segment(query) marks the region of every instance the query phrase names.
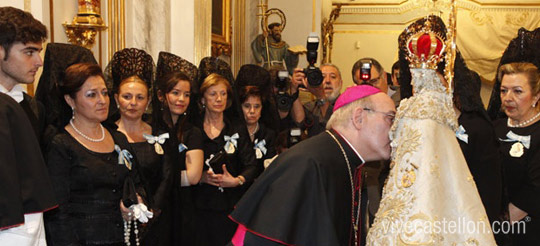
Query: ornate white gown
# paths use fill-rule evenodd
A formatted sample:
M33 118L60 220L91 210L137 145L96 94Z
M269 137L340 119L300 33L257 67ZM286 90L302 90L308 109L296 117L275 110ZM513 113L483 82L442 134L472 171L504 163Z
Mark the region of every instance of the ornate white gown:
M414 96L401 102L397 112L396 120L390 133L392 141L392 156L391 169L387 182L384 187L380 206L372 226L367 236L367 245L382 245L386 246L409 245L496 245L487 216L473 179L455 136L458 124L451 97L446 91L435 71L430 69L411 69L413 87L415 91Z

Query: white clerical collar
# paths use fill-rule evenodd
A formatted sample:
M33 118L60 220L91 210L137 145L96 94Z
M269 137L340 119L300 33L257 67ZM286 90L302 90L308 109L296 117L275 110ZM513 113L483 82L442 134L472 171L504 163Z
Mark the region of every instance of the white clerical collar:
M24 99L23 92L24 90L22 86L23 85L17 84L9 91L2 85L0 83L0 92L4 93L11 97L16 101L19 103Z
M332 129L343 138L349 146L357 155L361 161L363 165L365 163L364 159L362 157L349 141L346 137L337 131L338 130Z

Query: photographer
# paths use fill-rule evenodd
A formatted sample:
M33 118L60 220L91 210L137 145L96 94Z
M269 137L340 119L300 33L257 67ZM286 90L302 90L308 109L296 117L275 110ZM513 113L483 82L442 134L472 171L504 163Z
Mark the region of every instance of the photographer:
M278 68L273 68L269 70L272 83L275 102L277 107L280 119L279 130L285 137L285 141L279 147L286 148L290 147L301 140L301 127L305 117L303 106L298 98L299 92L299 86L303 84L303 77L299 76L297 72L294 73L292 81L286 70ZM302 70L297 68L296 70Z
M353 66L352 70L352 74L353 80L355 84L368 84L374 86L378 88L382 91L388 94L389 88L388 90L387 74L384 69L379 62L375 59L366 57L358 60Z
M320 66L323 78L322 83L318 86L310 85L305 78L305 74L300 71L302 70L295 70L295 74L293 74L293 78L297 77L301 77L305 86L316 98L315 100L309 102L304 105L305 118L302 125L307 132L308 137L316 135L325 130L326 124L332 113L335 101L340 94L343 82L339 68L333 64L326 63Z

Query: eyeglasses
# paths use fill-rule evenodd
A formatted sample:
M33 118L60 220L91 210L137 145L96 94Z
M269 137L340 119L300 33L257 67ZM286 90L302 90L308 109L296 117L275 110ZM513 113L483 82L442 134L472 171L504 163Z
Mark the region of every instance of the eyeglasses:
M387 113L379 111L374 110L369 108L363 108L363 110L365 110L369 112L379 113L384 115L388 121L392 124L394 121L395 117L395 113Z
M367 81L364 81L365 84L368 84L373 86L381 79L380 75L379 77L371 79Z

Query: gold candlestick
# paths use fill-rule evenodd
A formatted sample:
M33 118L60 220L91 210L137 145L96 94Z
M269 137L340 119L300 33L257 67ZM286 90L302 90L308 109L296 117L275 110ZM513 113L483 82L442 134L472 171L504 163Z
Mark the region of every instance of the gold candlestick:
M95 42L95 38L98 32L107 28L108 27L104 25L103 20L100 15L100 0L78 0L78 12L71 23L69 25L66 21L63 25L65 29L66 34L70 43L81 46L86 48L91 49Z

